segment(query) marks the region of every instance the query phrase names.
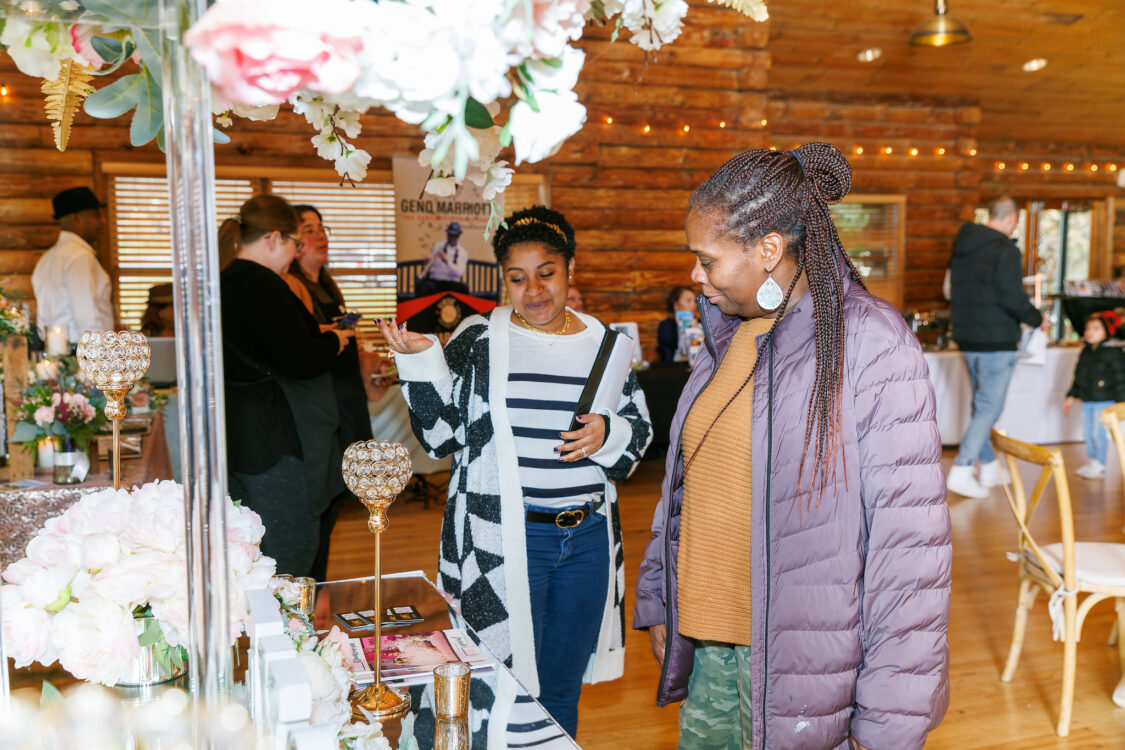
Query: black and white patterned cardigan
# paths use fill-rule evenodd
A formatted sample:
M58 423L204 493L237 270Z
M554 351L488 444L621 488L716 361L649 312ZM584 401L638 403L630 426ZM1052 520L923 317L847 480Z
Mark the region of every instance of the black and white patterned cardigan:
M534 696L539 694L530 606L524 511L515 444L505 407L509 367L511 307L505 306L465 319L443 349L436 345L418 354L395 356L415 435L427 453L436 458L452 454L452 469L441 535L438 586L454 598L465 619L487 645L507 665ZM583 680L590 683L618 678L624 672L624 571L621 529L613 480L623 480L631 474L651 439L651 427L643 392L631 372L615 414L607 414L610 429L605 445L589 458L604 468L606 479L604 513L608 513L611 556L608 593L595 653L590 658ZM591 316L575 313L587 327L603 331L606 326Z

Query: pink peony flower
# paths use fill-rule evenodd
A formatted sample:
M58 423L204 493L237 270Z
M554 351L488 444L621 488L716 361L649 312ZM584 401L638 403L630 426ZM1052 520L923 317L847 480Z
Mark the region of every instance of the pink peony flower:
M46 427L52 424L55 420L55 408L52 406L40 406L34 413L34 420L39 427Z
M58 656L51 644L50 635L50 616L45 610L35 607L23 597L20 587L13 585L0 586L0 611L2 611L2 635L7 655L13 658L15 668L21 668L36 660L46 666L52 663Z
M355 4L346 0L320 0L313 12L304 0L243 0L214 4L184 36L184 43L190 48L192 56L206 69L213 84L228 100L254 106L280 104L300 88L328 94L339 94L348 90L360 75L364 28L357 20Z
M91 41L92 37L104 34L100 27L87 23L76 23L70 27L70 35L72 45L77 54L89 62L95 68L101 68L106 62L97 52L94 48Z
M52 406L56 407L60 405L63 401L62 394L57 391L53 393L52 392L51 401Z
M67 394L70 398L66 401L71 407L73 409L80 409L89 404L89 399L84 395L80 393L74 393L72 394Z
M129 404L134 407L141 408L149 406L151 402L151 395L144 391L136 391L128 395Z

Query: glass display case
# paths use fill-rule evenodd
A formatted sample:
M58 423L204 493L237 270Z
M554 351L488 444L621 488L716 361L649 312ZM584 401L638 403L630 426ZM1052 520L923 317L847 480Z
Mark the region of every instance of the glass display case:
M890 302L900 309L903 305L903 256L905 248L905 195L871 195L847 195L841 202L830 207L842 245L872 293Z

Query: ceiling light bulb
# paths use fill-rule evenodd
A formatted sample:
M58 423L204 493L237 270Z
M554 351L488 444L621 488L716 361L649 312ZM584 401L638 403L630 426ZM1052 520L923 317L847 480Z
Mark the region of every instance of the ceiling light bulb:
M1099 168L1097 164L1091 164L1090 167L1090 171L1093 172L1097 172Z
M690 125L685 124L682 129L684 133L686 133L690 132Z
M7 86L0 86L0 96L7 96L9 92Z
M1066 163L1065 166L1066 171L1070 172L1074 171L1075 167L1076 166L1072 163Z
M859 51L856 56L857 60L864 63L870 63L880 58L883 54L882 48L872 47Z
M884 154L889 155L893 154L893 148L888 146L883 149Z
M766 127L768 123L768 119L762 119L760 122L761 127Z
M971 148L968 152L970 156L976 156L978 152L979 151L975 148Z
M651 132L651 127L649 124L645 124L642 129L643 133L648 134Z
M1022 68L1025 72L1035 72L1041 70L1047 66L1048 62L1046 58L1035 58L1023 63Z
M1022 162L1020 165L1020 169L1025 171L1029 169L1029 164L1026 162Z
M773 145L769 146L769 148L770 151L776 151L777 149L777 147Z
M910 45L918 46L942 47L971 41L971 34L966 26L958 19L947 14L947 8L945 0L935 0L935 10L933 15L925 19L915 27L910 39Z
M947 150L943 147L939 147L936 151L937 155L941 156L945 155L946 151Z
M1006 169L1006 166L1005 162L998 162L996 166L998 170L1002 171Z
M608 125L612 125L614 121L613 117L608 115L605 119L606 124Z
M855 154L858 155L862 155L864 151L864 150L862 146L856 146L854 149Z
M1042 163L1041 168L1044 171L1050 171L1052 167L1050 163L1046 162Z
M719 123L719 127L722 128L726 128L727 124L726 121L720 121Z
M911 156L917 156L919 152L920 151L916 148L911 148L909 152Z
M1118 166L1114 163L1110 163L1107 168L1110 172L1114 172L1117 171Z

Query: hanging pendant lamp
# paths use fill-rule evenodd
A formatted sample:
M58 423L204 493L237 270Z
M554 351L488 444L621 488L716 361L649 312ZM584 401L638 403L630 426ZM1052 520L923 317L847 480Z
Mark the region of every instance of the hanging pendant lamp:
M935 0L935 14L924 20L914 29L910 41L911 46L943 47L967 42L971 40L972 36L965 24L955 17L948 15L946 0Z

